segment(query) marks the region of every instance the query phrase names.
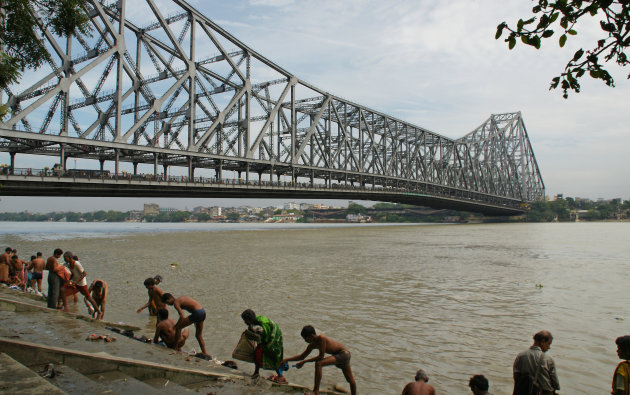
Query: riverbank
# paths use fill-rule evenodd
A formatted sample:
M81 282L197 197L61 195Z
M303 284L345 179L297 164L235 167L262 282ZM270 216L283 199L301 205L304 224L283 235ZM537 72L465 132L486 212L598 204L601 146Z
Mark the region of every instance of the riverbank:
M144 343L106 329L112 326L127 330L141 330L136 327L114 322L97 321L82 315L47 309L43 298L0 286L0 320L3 324L0 330L0 352L37 373L41 372L51 362L59 374L45 381L67 393L92 393L94 388L108 389L113 393L144 393L151 392L162 393L168 388L168 393L193 392L234 395L247 394L303 393L308 388L294 384L280 385L262 378L251 379L248 373L221 366L221 361L208 361L192 356L185 352L177 352L157 345ZM23 374L0 378L4 386L15 389L20 387L10 386L23 379ZM86 338L92 334L108 336L114 341L91 341ZM26 383L37 383L37 377L32 377Z

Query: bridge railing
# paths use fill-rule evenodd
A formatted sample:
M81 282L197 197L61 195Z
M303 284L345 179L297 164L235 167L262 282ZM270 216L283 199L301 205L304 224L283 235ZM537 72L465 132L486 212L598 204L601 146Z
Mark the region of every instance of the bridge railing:
M7 166L0 166L0 175L30 176L54 179L127 181L190 184L201 184L209 186L237 186L271 188L283 188L313 190L335 190L341 192L373 192L391 194L414 194L426 196L485 203L512 208L520 208L522 202L498 196L491 196L472 191L445 187L441 185L421 182L404 182L405 186L383 186L366 184L362 185L342 184L337 183L329 185L318 183L283 181L251 180L232 178L201 177L175 176L123 173L113 174L108 171L72 169L63 170L57 169L16 168L12 170Z

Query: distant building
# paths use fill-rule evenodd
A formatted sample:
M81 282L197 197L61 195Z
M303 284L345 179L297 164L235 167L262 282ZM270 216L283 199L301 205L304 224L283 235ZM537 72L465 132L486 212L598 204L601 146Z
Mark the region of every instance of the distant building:
M160 210L159 205L154 203L149 203L151 204L144 204L144 208L143 212L144 216L154 216L158 215Z
M321 204L314 204L312 208L318 210L325 210L329 209L329 207L325 205Z
M171 213L180 211L179 209L173 208L159 208L159 213Z
M286 210L299 210L300 205L298 203L294 202L286 202L288 203L284 203L283 209Z
M141 221L143 213L142 211L133 210L129 212L129 216L128 220L131 221Z
M274 221L281 222L296 222L297 220L302 218L302 216L298 216L293 213L288 213L286 214L274 214L272 218Z
M219 206L215 206L211 207L208 207L208 213L211 217L215 217L222 216L222 208Z
M305 203L300 203L299 208L299 210L304 211L304 210L308 210L313 208L313 204Z

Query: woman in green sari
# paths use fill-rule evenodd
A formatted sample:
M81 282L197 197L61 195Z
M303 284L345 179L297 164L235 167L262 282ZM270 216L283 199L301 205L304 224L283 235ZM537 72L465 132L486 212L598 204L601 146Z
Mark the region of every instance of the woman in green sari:
M255 371L252 377L258 377L260 368L268 370L276 370L278 378L282 377L282 371L280 368L280 364L283 358L283 342L282 333L278 325L266 317L261 315L257 316L253 310L247 309L241 315L242 319L248 326L248 331L256 337L257 345L254 354Z

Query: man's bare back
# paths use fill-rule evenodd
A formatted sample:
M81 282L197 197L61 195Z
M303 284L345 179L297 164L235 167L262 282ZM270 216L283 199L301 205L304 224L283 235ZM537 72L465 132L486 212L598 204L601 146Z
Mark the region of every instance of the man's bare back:
M336 354L347 349L345 346L338 342L329 338L324 335L319 335L316 340L312 344L313 348L321 351L323 346L323 352L330 354Z
M175 301L174 306L179 306L181 309L186 310L189 312L193 312L195 310L201 309L202 305L198 302L190 297L186 296L179 296Z
M33 267L33 271L38 273L42 273L44 270L46 263L42 257L38 257L32 261Z
M157 343L160 338L170 348L175 348L175 346L182 347L188 337L189 332L188 329L183 329L178 344L175 344L175 328L176 322L171 319L166 319L159 322L156 327L156 335L153 341Z
M421 380L420 381L412 382L406 385L403 390L402 395L435 395L435 391L434 387Z

